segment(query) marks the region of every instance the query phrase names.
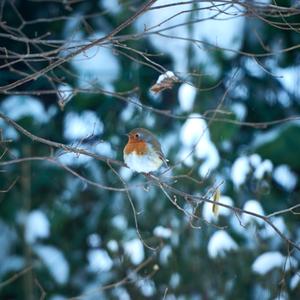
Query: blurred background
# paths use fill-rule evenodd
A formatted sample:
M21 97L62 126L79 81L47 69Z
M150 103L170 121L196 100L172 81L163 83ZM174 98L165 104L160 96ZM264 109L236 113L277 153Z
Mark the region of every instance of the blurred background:
M200 201L195 208L186 197L177 197L176 201L182 210L172 203L173 193L164 191L141 174L133 173L121 164L111 163L35 141L0 118L0 299L15 299L169 299L300 299L300 251L284 238L300 245L299 189L300 159L300 65L299 47L300 10L298 1L173 1L162 0L156 1L121 31L88 47L84 47L107 35L137 12L147 1L123 0L48 0L1 0L0 5L0 112L36 136L91 152L99 156L121 161L127 138L124 134L136 127L146 127L157 136L173 169L161 175L161 180L190 195L212 199L216 189L220 191L220 202L268 217L284 237L279 235L262 219L221 207L215 215L210 203ZM199 217L195 222L188 215L192 212ZM44 69L58 62L57 67Z

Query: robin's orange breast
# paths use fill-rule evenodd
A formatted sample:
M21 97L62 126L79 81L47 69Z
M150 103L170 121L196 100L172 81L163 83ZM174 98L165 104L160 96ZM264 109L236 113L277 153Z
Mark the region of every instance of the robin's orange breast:
M146 142L142 141L129 141L126 145L124 149L124 153L128 155L129 154L133 152L136 152L137 155L143 155L147 153L147 146Z

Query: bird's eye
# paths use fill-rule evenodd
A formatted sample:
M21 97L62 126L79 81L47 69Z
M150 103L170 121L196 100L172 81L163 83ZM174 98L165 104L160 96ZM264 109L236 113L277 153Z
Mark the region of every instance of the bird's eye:
M139 138L139 134L135 134L135 137L138 138Z

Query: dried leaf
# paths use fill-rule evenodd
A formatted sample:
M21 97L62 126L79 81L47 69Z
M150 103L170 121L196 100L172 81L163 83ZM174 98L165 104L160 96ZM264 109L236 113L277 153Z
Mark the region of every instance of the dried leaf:
M160 75L156 83L150 88L151 92L155 93L155 94L160 92L166 89L172 89L175 83L179 81L179 80L172 71L168 71L161 75Z
M215 216L217 216L219 211L219 205L215 204L218 203L220 199L221 193L219 188L217 188L214 193L213 196L213 201L215 202L212 207L212 211Z

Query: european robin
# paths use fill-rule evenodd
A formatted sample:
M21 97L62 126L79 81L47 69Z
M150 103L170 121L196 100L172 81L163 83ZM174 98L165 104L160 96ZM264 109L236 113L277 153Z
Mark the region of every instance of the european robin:
M128 142L124 148L123 154L126 165L131 169L137 172L142 172L147 173L158 170L162 164L167 162L162 151L161 146L159 142L155 136L148 130L143 128L134 128L128 135Z

